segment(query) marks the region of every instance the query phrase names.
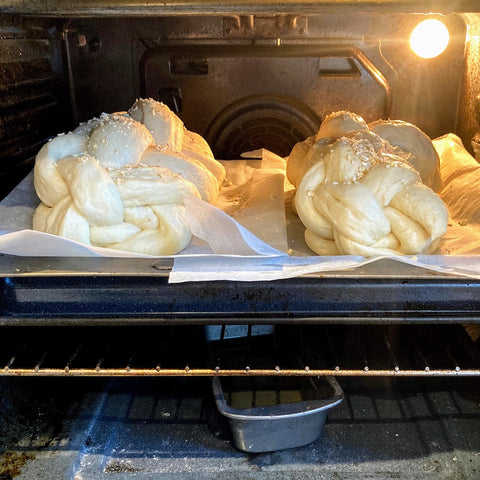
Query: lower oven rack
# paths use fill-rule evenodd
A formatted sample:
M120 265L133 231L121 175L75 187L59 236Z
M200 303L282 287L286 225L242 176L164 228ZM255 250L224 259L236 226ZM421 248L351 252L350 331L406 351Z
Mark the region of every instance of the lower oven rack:
M250 324L246 335L236 338L221 338L213 341L206 341L204 326L173 326L105 328L101 327L7 327L2 329L2 345L0 349L0 376L126 377L131 376L335 376L423 376L480 376L480 350L462 325L274 325L272 335L253 335Z

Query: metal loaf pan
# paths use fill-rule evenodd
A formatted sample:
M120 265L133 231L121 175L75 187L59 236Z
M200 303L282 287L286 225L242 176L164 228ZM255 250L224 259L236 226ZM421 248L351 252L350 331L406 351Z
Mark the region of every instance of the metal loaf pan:
M234 443L237 449L250 453L266 452L303 446L313 442L321 436L329 409L339 404L343 399L343 391L334 377L250 377L216 377L212 379L213 390L217 407L221 414L228 418Z

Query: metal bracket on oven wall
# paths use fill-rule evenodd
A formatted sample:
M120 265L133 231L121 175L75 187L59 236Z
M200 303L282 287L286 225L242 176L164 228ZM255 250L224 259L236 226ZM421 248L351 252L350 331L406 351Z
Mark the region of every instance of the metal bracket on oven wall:
M224 17L223 22L223 26L224 36L238 38L269 38L282 36L301 35L305 35L308 31L308 19L306 16L290 15L279 15L269 17L249 15L234 15Z

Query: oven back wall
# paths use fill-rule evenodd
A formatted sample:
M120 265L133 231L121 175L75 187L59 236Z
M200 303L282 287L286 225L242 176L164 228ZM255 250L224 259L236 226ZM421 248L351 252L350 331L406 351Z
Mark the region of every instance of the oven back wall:
M381 118L394 118L413 122L433 138L458 129L466 71L465 48L467 26L462 16L450 15L443 17L452 35L447 50L436 59L423 60L413 55L408 42L410 31L426 16L411 14L381 15L351 15L285 16L259 17L249 16L223 17L207 16L148 18L73 19L69 24L66 39L72 77L72 104L74 108L74 122L84 121L101 113L125 110L139 97L151 97L167 103L182 119L188 128L206 136L218 158L236 158L242 151L264 147L286 156L294 143L315 132L324 115L336 110L350 110L371 121ZM462 128L471 137L475 129L470 118L469 128ZM464 138L469 146L471 138Z

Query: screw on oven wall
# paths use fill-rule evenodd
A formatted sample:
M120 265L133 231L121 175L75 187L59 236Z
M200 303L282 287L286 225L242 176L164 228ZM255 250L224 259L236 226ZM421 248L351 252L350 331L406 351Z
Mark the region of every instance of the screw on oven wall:
M76 46L82 51L88 50L89 53L93 53L98 52L101 48L101 41L97 36L89 40L88 41L86 35L82 34L77 34L76 41Z
M77 46L80 47L86 47L87 43L87 40L85 35L83 34L78 34L77 37Z

